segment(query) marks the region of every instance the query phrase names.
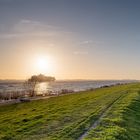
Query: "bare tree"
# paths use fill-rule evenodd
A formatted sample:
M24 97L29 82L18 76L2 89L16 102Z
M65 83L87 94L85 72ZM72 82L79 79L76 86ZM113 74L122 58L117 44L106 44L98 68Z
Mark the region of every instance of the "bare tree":
M26 91L29 95L30 96L32 97L36 95L35 90L37 83L36 81L31 81L27 80L26 82L25 80L24 86Z

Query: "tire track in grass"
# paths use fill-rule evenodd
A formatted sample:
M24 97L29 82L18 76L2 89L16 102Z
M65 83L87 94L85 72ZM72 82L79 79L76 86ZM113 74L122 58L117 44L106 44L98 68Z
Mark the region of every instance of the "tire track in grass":
M102 118L105 116L107 111L110 110L113 105L114 104L120 99L123 97L124 97L125 94L123 94L127 92L122 92L122 94L110 103L101 113L99 117L88 130L83 133L78 139L79 140L84 140L84 139L88 134L88 133L91 129L95 129L101 122Z

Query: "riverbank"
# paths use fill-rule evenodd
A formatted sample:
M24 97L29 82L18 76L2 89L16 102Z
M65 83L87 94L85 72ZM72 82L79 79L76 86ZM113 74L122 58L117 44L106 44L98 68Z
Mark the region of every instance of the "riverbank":
M28 102L36 100L45 99L53 97L61 96L69 94L74 94L79 92L72 91L74 90L62 89L61 92L57 93L49 93L49 94L47 93L34 96L32 97L28 95L31 95L26 92L27 93L22 92L24 93L20 92L20 93L15 92L16 94L15 98L9 98L11 97L10 93L7 95L2 94L6 97L3 98L5 98L4 100L0 100L0 105L12 104L17 103ZM116 84L110 85L106 85L96 88L91 88L84 91L95 91L96 89L105 88L111 87L119 85L124 85L129 83L118 83Z
M139 129L140 131L140 120L138 116L140 115L140 111L138 110L140 101L140 83L134 83L132 84L120 85L109 87L100 88L93 91L85 91L72 94L68 94L63 96L59 96L56 98L52 98L36 100L30 102L18 104L6 105L0 106L0 139L4 140L8 139L13 140L19 140L33 139L42 140L49 139L47 140L58 139L64 140L69 139L73 140L82 139L95 139L97 138L101 140L103 139L106 140L118 139L125 140L127 137L127 140L137 140L140 136ZM135 137L137 133L137 138ZM135 112L137 115L136 117Z

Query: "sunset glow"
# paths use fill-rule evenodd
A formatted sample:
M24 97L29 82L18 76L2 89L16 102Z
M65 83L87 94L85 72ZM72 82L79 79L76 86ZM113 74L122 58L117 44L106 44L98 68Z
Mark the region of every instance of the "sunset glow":
M49 70L49 64L47 58L43 57L39 57L41 58L38 58L36 64L36 69L37 67L38 72L43 73L47 71L48 68Z
M139 52L140 52L139 31L138 33L139 25L139 14L128 4L126 9L125 4L120 7L121 1L116 6L113 2L107 3L104 1L84 1L80 3L79 1L69 1L60 3L52 0L46 1L41 0L37 1L30 0L30 3L26 0L24 1L8 0L10 1L1 0L4 2L0 2L0 15L2 20L0 22L0 79L25 79L31 75L36 74L43 73L47 75L52 75L56 77L56 79L140 79L140 68L139 61L140 57ZM8 5L12 9L7 9ZM82 9L88 9L85 11ZM137 3L134 7L138 5ZM124 14L124 9L126 10Z

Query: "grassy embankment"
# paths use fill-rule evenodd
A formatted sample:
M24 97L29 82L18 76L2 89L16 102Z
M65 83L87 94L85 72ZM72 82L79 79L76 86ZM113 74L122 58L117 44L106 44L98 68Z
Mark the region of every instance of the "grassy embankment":
M0 140L31 140L29 139L38 140L75 140L79 138L84 132L89 131L85 139L90 140L95 139L102 140L113 140L118 139L123 140L127 140L131 139L136 140L140 139L140 84L129 84L127 85L121 85L113 87L107 88L98 89L94 91L89 91L57 97L47 99L43 100L34 101L27 103L23 103L10 105L0 106ZM103 118L101 118L101 122L97 125L95 129L88 130L100 117L104 114Z

